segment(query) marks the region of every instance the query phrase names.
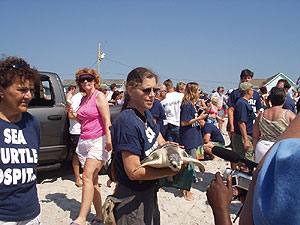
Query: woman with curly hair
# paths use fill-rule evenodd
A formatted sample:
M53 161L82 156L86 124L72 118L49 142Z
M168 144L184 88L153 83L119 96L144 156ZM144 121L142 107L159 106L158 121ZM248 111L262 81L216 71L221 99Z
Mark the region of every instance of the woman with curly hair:
M109 107L105 96L102 92L98 91L99 87L100 79L94 70L85 68L76 71L76 82L81 92L86 93L86 94L82 99L78 111L74 112L73 108L66 106L69 113L72 114L74 119L81 123L81 132L76 151L83 170L82 178L83 182L82 201L79 216L70 224L86 224L86 218L91 206L92 201L96 211L96 215L90 224L98 224L102 222L103 217L101 209L102 209L101 193L98 184L98 173L109 157L109 153L112 149L111 135L109 128L111 125Z
M37 193L36 182L36 169L38 161L38 156L40 152L40 125L38 120L27 111L28 105L32 99L35 84L38 84L40 75L36 69L31 68L29 64L23 59L15 57L10 57L0 60L0 145L1 150L0 159L0 224L29 224L36 225L41 224L40 206Z
M186 85L185 93L182 102L180 115L179 144L184 146L186 151L191 158L196 158L196 152L198 148L204 144L201 131L201 127L199 121L205 119L208 115L203 113L200 115L198 115L195 104L198 100L200 96L200 92L199 85L193 82L191 82ZM189 190L185 190L183 193L186 200L192 200L194 199L191 192Z

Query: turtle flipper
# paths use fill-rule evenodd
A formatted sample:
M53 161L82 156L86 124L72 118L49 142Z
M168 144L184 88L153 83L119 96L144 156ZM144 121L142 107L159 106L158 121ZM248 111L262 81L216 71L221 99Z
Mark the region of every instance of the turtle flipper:
M205 168L201 162L199 160L192 158L186 157L188 158L185 158L183 159L183 163L191 162L195 164L197 166L198 166L199 169L202 174L205 172Z

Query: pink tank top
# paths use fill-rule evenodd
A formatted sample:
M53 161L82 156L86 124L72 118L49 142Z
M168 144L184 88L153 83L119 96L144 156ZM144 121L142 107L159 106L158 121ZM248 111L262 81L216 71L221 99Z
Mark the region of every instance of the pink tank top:
M105 131L105 127L103 121L96 102L96 98L99 92L100 91L96 90L86 105L86 101L87 97L86 96L82 97L82 99L79 108L77 112L77 117L82 121L81 126L81 133L80 138L84 139L85 140L98 138L106 134Z

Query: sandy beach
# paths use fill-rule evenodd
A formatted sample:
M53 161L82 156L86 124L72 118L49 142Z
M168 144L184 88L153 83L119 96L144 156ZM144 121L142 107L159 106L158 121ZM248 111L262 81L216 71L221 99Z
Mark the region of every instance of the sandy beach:
M230 167L229 163L223 160L215 161L204 161L203 164L205 165L206 171L204 175L198 172L199 182L193 184L192 191L196 200L191 201L187 201L180 195L176 189L172 188L164 188L164 191L159 191L158 196L159 206L161 214L161 224L170 224L179 225L184 224L188 225L205 224L209 225L214 224L212 211L207 202L206 193L206 188L214 177L214 174L218 171L222 173L226 167ZM42 218L43 224L68 224L75 219L80 209L81 195L81 188L76 187L74 183L74 178L72 171L71 164L67 162L63 167L56 171L45 173L39 175L38 193L42 211ZM105 185L108 178L106 175L99 176L99 181L102 183L101 187L102 199L105 199L107 195L112 194L114 187L114 185L110 188ZM232 203L230 211L232 219L234 219L236 214L241 206L240 202L237 201ZM91 220L95 214L93 206L87 220Z
M225 168L230 167L230 163L220 159L215 161L209 160L202 162L206 169L205 174L197 173L199 179L198 183L194 183L191 190L195 199L192 201L187 201L179 194L177 189L171 188L164 188L164 190L158 192L159 207L161 215L161 224L186 225L213 225L214 223L213 214L211 208L208 204L206 196L206 189L209 185L216 172L224 173ZM59 170L38 174L38 192L42 215L42 222L46 225L54 223L58 225L63 224L68 224L76 218L80 209L81 199L81 193L82 189L75 186L74 178L71 163L67 162ZM113 183L111 187L106 187L107 175L102 175L98 177L102 185L101 186L102 201L104 201L107 195L112 194L115 186ZM240 201L232 201L230 208L230 212L232 220L235 218L241 206ZM94 217L95 213L93 206L88 216L88 221ZM228 138L225 134L226 143L228 143ZM238 224L238 221L234 224Z

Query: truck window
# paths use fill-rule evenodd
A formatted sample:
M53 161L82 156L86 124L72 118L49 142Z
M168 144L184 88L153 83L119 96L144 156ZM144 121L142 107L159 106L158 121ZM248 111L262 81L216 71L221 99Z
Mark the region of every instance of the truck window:
M29 102L29 106L54 106L55 101L54 100L54 93L52 85L50 79L47 75L41 75L41 77L39 85L35 86L34 95L34 96L30 103Z

